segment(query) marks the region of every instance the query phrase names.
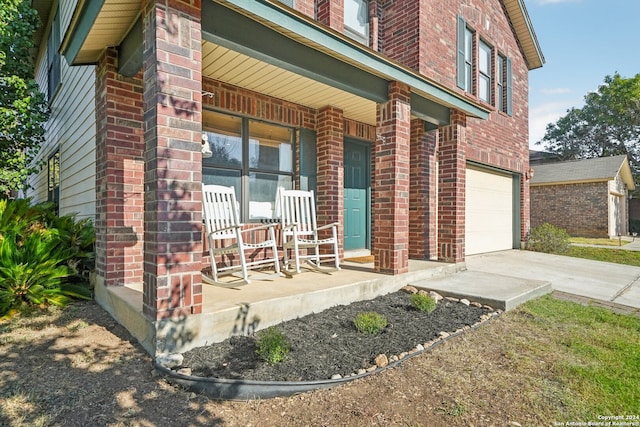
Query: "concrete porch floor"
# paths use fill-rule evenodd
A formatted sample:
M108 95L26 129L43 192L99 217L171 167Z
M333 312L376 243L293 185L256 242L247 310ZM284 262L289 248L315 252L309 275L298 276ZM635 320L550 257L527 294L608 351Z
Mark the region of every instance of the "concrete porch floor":
M373 272L373 264L343 263L341 270L326 274L306 270L290 278L280 277L274 280L253 280L248 284L211 285L203 283L203 305L201 314L152 322L142 314L142 287L121 287L107 288L96 284L96 300L121 324L129 330L132 334L151 355L172 352L183 352L195 347L222 341L234 335L245 335L276 324L335 306L368 299L398 290L408 284L436 290L444 295L466 297L472 301L493 302L495 308L510 309L513 305L508 302L516 292L518 303L550 291L549 283L520 280L503 276L498 279L499 285L496 289L495 276L480 280L469 272L459 273L466 269L465 263L453 264L438 262L409 260L409 273L393 276ZM491 292L491 298L481 298L485 292ZM500 294L504 296L504 303L500 303Z

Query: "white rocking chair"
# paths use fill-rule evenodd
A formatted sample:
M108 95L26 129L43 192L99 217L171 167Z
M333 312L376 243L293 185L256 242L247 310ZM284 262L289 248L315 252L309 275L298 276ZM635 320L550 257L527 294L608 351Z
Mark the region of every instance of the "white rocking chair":
M306 260L308 266L317 271L326 272L340 270L339 263L338 234L337 229L340 223L336 222L318 227L316 221L315 200L313 191L288 190L278 189L279 197L277 209L280 217L282 228L284 259L284 270L291 275L289 251L293 251L293 257L295 264L295 273L301 273L301 260ZM331 229L331 237L318 239L318 231ZM332 252L321 254L318 248L322 245L329 245ZM334 267L329 269L321 267L321 261L333 261Z
M249 283L248 269L269 264L274 264L275 274L261 274L254 277L265 280L272 280L280 276L280 268L274 230L275 223L247 229L243 229L243 225L239 220L239 215L234 188L215 185L202 185L203 215L212 267L213 278L203 274L203 281L212 284L228 284L219 281L220 276L241 272L243 281ZM252 232L264 229L268 230L269 239L255 243L246 243L243 238L243 233ZM229 254L237 254L240 262L240 266L232 265L218 268L215 256ZM249 262L245 254L247 250L271 249L271 258L262 257Z

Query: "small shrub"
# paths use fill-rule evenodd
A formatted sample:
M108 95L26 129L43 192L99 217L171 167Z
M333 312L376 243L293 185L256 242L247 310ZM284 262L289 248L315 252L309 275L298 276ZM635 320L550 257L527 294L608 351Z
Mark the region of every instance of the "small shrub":
M374 312L364 312L357 314L353 322L356 328L360 333L372 334L373 335L377 334L383 329L387 326L387 319L382 315L378 313Z
M75 298L90 299L89 276L94 267L94 251L95 234L92 222L88 219L78 220L72 215L57 217L50 203L43 203L31 206L29 198L16 200L0 200L0 318L28 310L32 307L43 307L51 305L64 306Z
M430 313L434 311L437 305L437 301L429 295L422 293L411 294L410 299L414 307L420 311Z
M287 338L279 331L274 327L270 327L262 331L258 332L257 348L256 353L264 360L268 363L273 365L285 360L290 350L290 344Z
M556 253L560 254L568 252L569 246L569 235L565 230L548 223L544 223L531 229L528 239L526 247L528 250L547 253Z

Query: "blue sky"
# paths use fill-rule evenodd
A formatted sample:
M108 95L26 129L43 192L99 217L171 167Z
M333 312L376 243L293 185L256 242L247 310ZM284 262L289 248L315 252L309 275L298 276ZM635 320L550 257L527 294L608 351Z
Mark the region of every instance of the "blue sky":
M640 72L640 34L638 30L638 20L640 16L640 0L524 0L546 62L543 67L529 72L529 88L530 148L542 151L543 146L534 144L544 136L546 124L556 122L570 107L583 107L585 94L596 91L606 75L613 75L616 71L623 77L633 77Z

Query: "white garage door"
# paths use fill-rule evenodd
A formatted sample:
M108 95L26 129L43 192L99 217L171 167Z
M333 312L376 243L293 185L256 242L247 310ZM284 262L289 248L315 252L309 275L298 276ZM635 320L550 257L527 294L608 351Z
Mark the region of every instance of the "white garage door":
M468 167L466 171L466 236L465 241L466 255L509 249L513 248L513 177L509 175L504 175Z

